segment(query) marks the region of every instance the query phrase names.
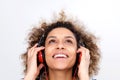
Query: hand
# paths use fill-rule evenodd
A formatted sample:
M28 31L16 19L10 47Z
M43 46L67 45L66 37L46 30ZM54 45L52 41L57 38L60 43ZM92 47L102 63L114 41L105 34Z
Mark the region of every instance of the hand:
M27 72L25 77L24 80L35 80L38 75L40 70L44 65L42 64L41 63L38 67L37 64L37 56L38 52L44 49L44 47L37 47L37 45L36 43L33 47L28 50L27 57L28 55L27 62Z
M82 57L81 55L81 61L78 67L78 75L80 80L89 80L89 71L90 57L90 53L88 49L84 47L81 46L78 50L77 53L81 53Z

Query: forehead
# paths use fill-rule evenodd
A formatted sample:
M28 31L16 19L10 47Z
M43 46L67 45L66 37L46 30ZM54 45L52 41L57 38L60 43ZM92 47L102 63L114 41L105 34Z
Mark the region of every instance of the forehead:
M48 35L49 36L54 35L55 36L60 35L58 36L62 35L61 36L67 35L70 36L74 36L73 32L66 28L58 27L60 28L56 28L50 31Z

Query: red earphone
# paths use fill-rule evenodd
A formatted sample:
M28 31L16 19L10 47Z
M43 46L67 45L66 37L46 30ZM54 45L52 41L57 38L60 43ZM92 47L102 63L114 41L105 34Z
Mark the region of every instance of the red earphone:
M80 63L82 55L82 53L77 53L79 54L78 58L79 56L78 61L78 65Z
M38 60L41 64L42 63L44 62L42 53L41 50L38 54Z

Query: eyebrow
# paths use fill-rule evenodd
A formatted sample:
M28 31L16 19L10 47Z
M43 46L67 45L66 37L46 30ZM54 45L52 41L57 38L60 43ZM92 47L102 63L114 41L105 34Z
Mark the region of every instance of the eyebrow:
M73 36L65 36L65 38L70 38L74 39ZM49 36L48 39L51 38L58 38L55 36Z
M65 36L65 38L70 38L74 39L74 37L72 36Z
M52 38L56 38L56 36L50 36L46 39Z

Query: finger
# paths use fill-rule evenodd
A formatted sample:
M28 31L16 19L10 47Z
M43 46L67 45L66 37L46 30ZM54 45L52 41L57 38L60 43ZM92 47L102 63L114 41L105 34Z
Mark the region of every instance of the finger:
M37 69L37 75L38 75L40 71L44 66L43 64L40 64Z
M33 56L35 53L35 56L38 52L39 51L43 50L45 48L43 46L39 47L38 48L36 43L30 50L28 54L29 57Z
M33 49L33 55L31 56L36 55L37 55L39 51L43 50L44 49L46 48L42 46L43 47L38 47Z
M38 66L38 71L40 71L44 66L45 65L41 64Z
M31 51L30 55L33 55L34 51L37 46L37 42L31 49Z
M27 58L28 61L32 59L36 60L37 56L37 55L39 51L44 49L44 47L38 47L40 48L36 47L38 48L33 48L30 53L27 53L31 55Z
M81 53L83 56L85 53L85 49L87 48L81 47L77 50L77 53Z
M86 48L85 50L84 48L83 59L88 62L90 61L90 54L88 49Z
M86 54L85 55L88 60L90 60L90 52L87 48L86 50Z
M81 48L78 48L77 53L81 53L83 49L83 47L79 47Z
M33 49L38 45L36 44L28 50L28 54L27 54L29 58L32 54Z

